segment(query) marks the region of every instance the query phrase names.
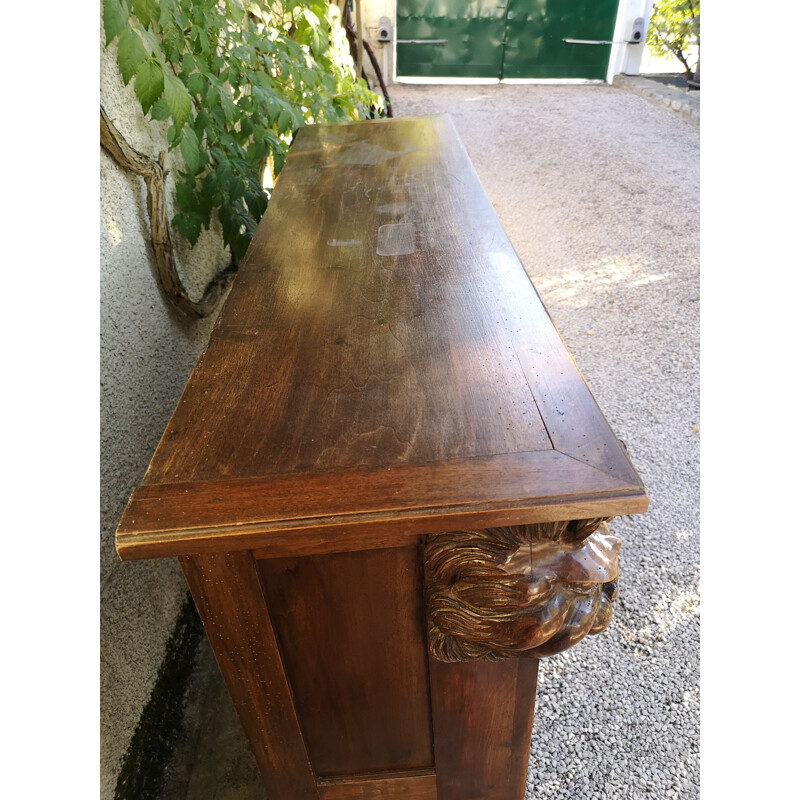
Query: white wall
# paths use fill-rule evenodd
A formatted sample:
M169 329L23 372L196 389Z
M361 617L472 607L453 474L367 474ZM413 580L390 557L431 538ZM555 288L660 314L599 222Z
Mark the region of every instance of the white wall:
M207 342L213 320L184 322L159 290L149 234L143 180L124 171L100 149L101 323L101 522L100 560L101 582L101 798L113 798L120 765L143 707L147 702L187 588L175 559L121 563L115 553L113 535L131 491L138 485L197 358ZM101 73L100 102L114 123L133 147L153 157L166 148L164 123L158 130L145 121L131 84L124 88L115 60L115 45L106 52L101 22ZM203 234L197 248L178 247L179 270L190 294L198 298L209 279L230 260L219 231ZM166 163L176 165L172 154Z
M614 75L620 74L635 75L639 74L641 62L647 51L646 41L646 33L652 11L654 0L620 0L617 21L613 38L615 42L627 41L630 37L632 23L638 17L643 17L645 24L644 29L645 33L640 44L616 44L612 45L607 82L611 83Z
M370 43L382 70L384 80L387 86L393 82L394 68L395 11L396 7L396 0L361 0L363 33L365 39ZM378 21L383 16L388 17L392 25L392 41L384 44L378 42ZM369 60L365 53L364 64L375 91L380 94L380 88L378 82L373 80L373 72Z

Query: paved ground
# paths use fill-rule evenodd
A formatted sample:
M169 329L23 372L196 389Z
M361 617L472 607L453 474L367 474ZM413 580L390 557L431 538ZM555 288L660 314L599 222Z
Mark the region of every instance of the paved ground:
M699 428L699 145L697 128L672 111L621 89L604 86L498 86L484 87L393 87L392 98L398 115L450 112L499 216L560 331L617 435L625 440L652 499L648 515L616 519L611 529L623 539L620 591L613 623L603 635L590 637L566 653L542 661L526 798L637 800L647 798L691 800L698 797L699 695ZM255 767L205 642L189 692L188 725L170 772L166 800L247 800L261 797Z
M657 76L636 76L616 75L613 81L614 87L621 88L639 95L654 103L662 105L681 115L685 119L695 125L700 126L700 91L686 89L686 78L682 78L684 89L671 79L662 79Z

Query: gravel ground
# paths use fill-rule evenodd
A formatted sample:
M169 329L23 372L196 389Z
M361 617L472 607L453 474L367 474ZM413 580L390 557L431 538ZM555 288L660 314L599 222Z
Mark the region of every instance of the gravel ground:
M542 660L525 799L588 800L690 799L699 797L699 322L699 139L697 129L673 112L619 89L603 86L498 86L466 87L392 86L392 98L397 116L450 112L502 223L614 431L626 444L652 499L648 514L615 519L611 530L623 539L619 598L610 628L561 655ZM164 800L244 799L263 796L253 760L204 641L189 694L187 731L169 771Z
M391 95L397 115L451 114L487 193L512 242L615 433L625 441L652 500L648 514L614 520L611 530L622 539L620 594L609 630L541 663L526 799L698 798L699 794L699 326L699 138L697 129L667 109L609 86L499 86L488 87L394 86Z

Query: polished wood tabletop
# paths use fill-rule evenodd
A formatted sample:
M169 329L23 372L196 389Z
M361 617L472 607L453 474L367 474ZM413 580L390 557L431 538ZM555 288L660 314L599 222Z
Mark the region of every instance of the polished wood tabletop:
M117 532L117 552L125 559L243 550L286 556L395 546L405 538L447 530L631 514L647 510L647 495L625 452L608 425L548 315L484 193L448 115L305 127L298 133L267 210L205 349L191 376L139 488L133 494Z

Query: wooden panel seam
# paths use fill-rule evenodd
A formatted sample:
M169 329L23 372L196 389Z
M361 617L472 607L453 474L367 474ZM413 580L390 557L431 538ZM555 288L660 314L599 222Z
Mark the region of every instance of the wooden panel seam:
M431 770L428 774L403 777L379 778L375 776L360 776L344 780L334 780L318 779L317 786L320 800L436 800L437 794L435 774Z

